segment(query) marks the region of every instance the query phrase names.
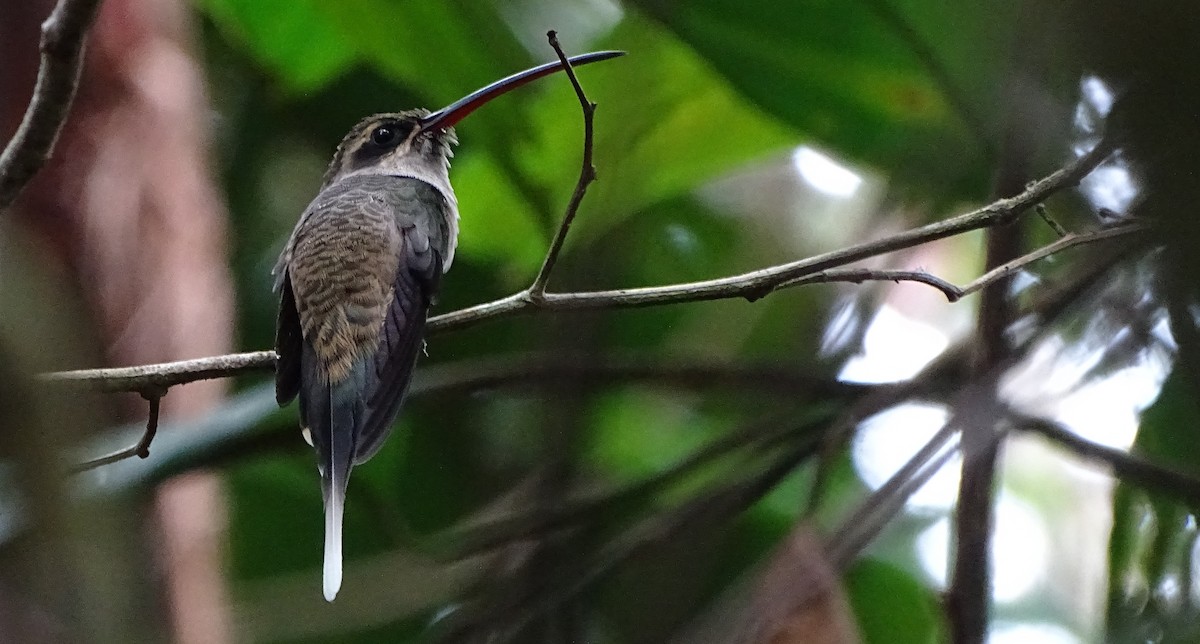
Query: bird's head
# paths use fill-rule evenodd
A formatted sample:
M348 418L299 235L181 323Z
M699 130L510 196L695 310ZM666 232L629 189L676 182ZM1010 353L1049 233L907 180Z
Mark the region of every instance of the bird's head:
M402 112L378 114L363 119L344 137L325 175L323 185L328 186L347 176L363 174L381 174L412 177L428 182L441 190L448 198L453 199L448 177L449 162L453 147L457 142L453 126L485 103L527 83L564 68L558 60L517 73L488 85L435 112L419 109ZM573 67L624 55L620 51L601 51L576 56L569 59Z
M452 126L428 125L430 112L422 108L403 112L376 114L360 120L341 141L322 182L327 186L347 176L365 174L378 174L413 177L448 190L449 160L457 140Z

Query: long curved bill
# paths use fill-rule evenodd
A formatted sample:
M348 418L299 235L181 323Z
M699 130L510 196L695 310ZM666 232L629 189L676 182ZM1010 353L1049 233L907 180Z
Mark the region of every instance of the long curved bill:
M501 95L547 75L564 69L562 63L556 60L512 75L492 83L423 118L420 125L426 130L436 128L445 129L453 126L482 105ZM624 51L602 51L583 54L567 58L573 67L606 60L624 55Z

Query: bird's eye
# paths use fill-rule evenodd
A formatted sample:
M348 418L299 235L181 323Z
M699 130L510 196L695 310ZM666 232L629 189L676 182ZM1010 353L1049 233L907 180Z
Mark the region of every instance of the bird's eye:
M373 144L382 147L390 147L398 144L401 138L399 129L391 125L380 125L373 130L371 134L371 140Z

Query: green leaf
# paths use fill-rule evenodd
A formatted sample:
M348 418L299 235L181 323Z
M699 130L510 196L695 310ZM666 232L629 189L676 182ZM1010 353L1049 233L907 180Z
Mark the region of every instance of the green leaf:
M937 599L933 593L902 570L884 562L869 559L857 562L844 578L851 605L857 616L864 644L936 644L942 641L943 626Z
M862 2L812 2L799 6L767 0L730 3L719 0L702 0L686 3L640 0L635 3L674 32L751 101L828 146L922 186L983 185L987 178L986 149L999 104L998 94L1008 57L1004 54L1017 4L990 2L985 10L976 4L953 6L931 0L907 0L892 8L890 0Z
M353 40L326 20L320 8L326 4L320 0L262 0L251 2L236 0L200 0L199 4L220 28L239 41L280 80L293 92L306 92L320 88L351 66L356 58Z
M1200 421L1200 408L1195 397L1195 391L1180 372L1176 369L1164 382L1157 399L1143 414L1133 450L1152 461L1194 475L1200 475L1200 433L1195 430Z
M234 575L241 580L267 578L285 572L311 571L315 578L319 573L323 527L318 478L310 467L301 467L298 457L262 459L230 471L228 481L234 497L232 523L237 538L231 540ZM304 460L311 460L311 454L304 453Z
M430 108L440 107L476 88L518 70L528 62L528 55L503 22L491 3L460 1L438 2L401 2L397 0L341 0L318 3L318 10L329 25L355 44L357 53L386 76L412 88L430 101Z
M585 69L584 84L590 98L599 103L596 119L596 160L600 179L590 190L581 219L587 226L599 221L609 223L661 201L684 195L704 183L755 159L787 151L800 141L796 133L745 101L693 51L667 33L643 21L626 21L608 38L612 45L631 51L628 57ZM532 174L553 187L564 203L573 182L563 180L578 173L578 138L567 147L552 144L562 139L565 132L580 132L578 101L566 86L543 94L536 124L538 145L528 147L519 157Z
M458 253L471 257L471 261L503 263L513 268L520 268L522 283L527 283L537 269L545 252L546 236L538 226L529 203L499 166L487 154L469 154L455 164L453 172L461 217Z
M1179 600L1166 599L1158 590L1191 578L1192 558L1197 532L1192 514L1197 509L1185 506L1167 494L1143 491L1121 481L1114 495L1113 520L1109 548L1109 580L1106 623L1108 637L1113 641L1145 640L1157 632L1163 641L1195 641L1198 629L1194 616L1198 608L1191 593L1182 593ZM1195 431L1200 415L1192 386L1177 368L1165 381L1155 402L1143 412L1133 451L1151 461L1194 476L1200 473L1200 438Z

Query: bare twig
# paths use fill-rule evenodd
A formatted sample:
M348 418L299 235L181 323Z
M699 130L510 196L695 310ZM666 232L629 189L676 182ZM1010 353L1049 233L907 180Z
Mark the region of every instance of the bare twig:
M551 30L547 32L548 40L562 64L578 98L583 115L584 139L580 174L562 221L552 241L539 272L531 285L526 291L531 298L538 299L544 294L550 277L570 228L585 195L588 185L596 180L596 172L593 163L594 133L593 122L596 104L588 99L567 57L561 48L555 30Z
M413 397L466 394L484 389L529 390L532 396L566 386L597 388L634 384L653 390L720 391L744 393L759 401L764 396L779 396L793 405L819 400L833 405L863 397L870 399L855 407L869 414L887 402L904 398L910 383L871 385L841 382L808 374L801 370L765 365L741 365L718 361L648 363L644 358L604 358L581 362L570 355L507 356L487 359L472 359L428 365L418 370L408 396ZM109 478L105 485L130 486L134 481L159 480L164 476L199 467L214 467L262 450L300 449L304 442L297 440L294 420L284 414L275 414L273 386L264 383L234 397L220 414L170 426L172 442L157 451L155 461L118 476L124 482L116 484ZM121 434L129 444L137 443L143 428L123 427ZM106 453L114 448L111 439L92 445L85 455ZM256 427L266 431L239 431L233 427Z
M1068 248L1123 236L1144 232L1145 228L1138 224L1128 224L1081 234L1070 233L1048 245L990 270L980 277L961 287L924 271L860 269L833 269L802 277L780 284L778 288L782 288L816 283L843 282L861 283L866 281L915 282L928 285L941 291L949 302L955 302L965 297L995 284L1018 270Z
M484 607L476 614L448 627L437 641L461 641L463 633L476 623L490 622L497 616L506 615L505 630L496 634L492 641L507 642L518 636L521 627L539 616L584 592L609 575L622 564L651 546L661 543L702 522L715 525L740 512L769 492L785 477L817 451L820 436L810 436L784 451L759 472L723 486L716 490L703 492L675 510L646 518L601 547L592 557L580 564L571 562L540 587L531 592L500 597L498 604Z
M1055 233L1058 237L1064 237L1068 235L1067 231L1054 219L1049 214L1044 204L1039 204L1035 207L1035 211L1038 215Z
M602 491L566 499L560 506L517 511L499 518L493 518L451 529L435 538L435 542L451 544L448 549L456 559L467 557L512 541L544 535L561 527L578 525L585 519L594 518L602 511L632 500L645 497L676 484L691 473L739 450L750 448L761 450L773 447L783 440L817 430L814 423L797 423L792 412L772 414L714 441L659 473L629 484Z
M1068 248L1122 236L1144 232L1145 228L1137 224L1130 224L1079 234L1069 233L1052 243L1032 252L995 267L962 288L958 298L950 299L953 301L994 284L1021 268Z
M614 357L592 358L584 362L569 354L531 354L438 364L420 369L412 388L412 394L466 390L475 391L492 387L513 385L544 386L560 383L639 381L657 381L689 388L746 388L765 393L803 394L827 397L881 387L837 381L774 365L734 365L716 362L648 362L643 359ZM183 361L131 367L91 369L41 374L43 381L91 387L107 392L143 392L201 380L221 378L272 370L275 358L273 351L259 351Z
M60 0L42 26L40 65L33 94L18 130L0 155L0 210L4 210L13 203L28 182L42 167L50 157L71 107L77 88L83 61L84 42L102 0Z
M229 377L274 369L274 351L257 351L174 362L128 367L79 370L42 374L41 378L46 381L84 384L109 392L126 391L139 392L148 387L167 387L202 380ZM828 282L911 281L929 285L943 292L949 301L953 302L992 285L999 279L1025 266L1068 248L1145 231L1141 225L1129 224L1088 233L1070 234L1053 243L997 268L961 287L923 271L878 270L870 269L830 269L780 284L778 288ZM547 371L551 377L558 371L571 369L573 363L568 361L555 365L518 364L518 368ZM460 312L434 317L430 322L431 332L450 330L461 326L438 324L443 320ZM677 378L688 378L687 371L698 369L697 375L712 375L704 367L681 366ZM785 373L778 371L776 384L790 386L796 382ZM538 308L552 310L563 308L553 299L542 303ZM610 367L638 371L638 364ZM506 368L495 377L502 380L512 373ZM492 313L486 317L499 317L512 311ZM550 299L561 295L591 295L584 294L546 294ZM649 368L662 373L664 365L656 365ZM472 380L474 387L487 385ZM762 377L761 382L771 382L772 378ZM613 302L610 308L619 308L621 304Z
M1014 419L1015 429L1039 435L1084 459L1107 466L1115 477L1132 484L1168 495L1194 505L1200 504L1200 480L1172 469L1151 462L1123 451L1102 446L1085 439L1059 424L1042 418L1018 417Z
M765 296L790 281L830 269L970 231L1009 223L1033 206L1061 190L1073 186L1108 157L1112 150L1108 141L1103 141L1093 149L1057 171L1033 183L1018 196L998 200L980 209L884 238L801 260L745 273L711 280L663 286L570 293L545 293L535 300L526 290L501 299L431 318L427 327L431 333L459 329L493 318L510 316L535 310L571 310L633 308L742 297L752 301Z
M88 460L71 468L72 473L83 472L118 461L135 456L144 459L149 457L149 448L157 432L159 421L161 397L165 394L165 389L149 395L143 394L148 402L149 408L148 418L145 430L142 436L136 444L113 452L97 458Z
M77 370L42 374L38 378L50 382L85 384L105 392L132 392L143 393L197 381L230 377L255 372L273 370L276 357L274 351L259 351L172 362L126 367Z

